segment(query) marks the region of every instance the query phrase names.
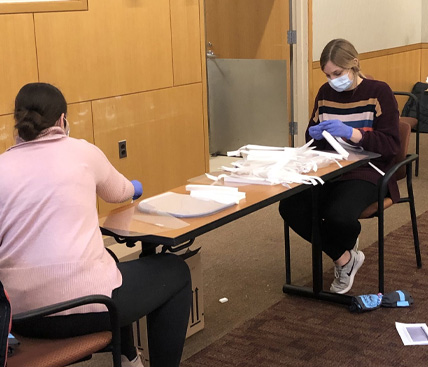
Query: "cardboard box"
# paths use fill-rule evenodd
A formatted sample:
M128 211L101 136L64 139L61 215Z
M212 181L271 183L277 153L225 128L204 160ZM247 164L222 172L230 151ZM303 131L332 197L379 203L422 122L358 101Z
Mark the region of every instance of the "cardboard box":
M176 254L183 257L188 265L191 273L192 283L192 290L193 298L190 313L189 321L186 338L196 333L204 328L204 312L203 289L203 281L200 249L192 250L187 249L186 251ZM150 367L150 362L148 346L147 331L146 317L145 317L134 323L134 339L136 347L140 350L143 358L143 363L145 367ZM130 248L123 244L114 244L107 247L112 250L120 261L126 261L138 259L141 249L141 245Z
M201 254L198 250L189 255L185 260L189 267L191 273L192 283L192 290L193 298L190 313L188 328L186 338L189 337L204 328L204 310L203 287L203 280L201 258Z

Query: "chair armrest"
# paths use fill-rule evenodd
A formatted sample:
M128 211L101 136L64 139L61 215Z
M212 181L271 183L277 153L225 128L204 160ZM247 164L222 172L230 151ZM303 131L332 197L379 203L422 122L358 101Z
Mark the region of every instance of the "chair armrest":
M400 168L404 166L411 166L413 162L418 159L418 154L407 154L405 159L402 161L393 165L385 174L385 175L380 178L378 182L378 194L379 204L381 201L383 202L388 192L388 184L390 180L398 170ZM409 174L409 170L406 170L408 176ZM411 175L411 169L410 172Z
M13 321L17 322L20 321L26 321L39 318L73 308L84 305L97 303L105 305L108 309L113 311L113 313L117 313L116 306L114 302L111 298L104 295L89 295L62 302L28 311L13 315Z
M395 95L398 95L407 96L413 99L415 103L416 109L416 115L417 123L416 128L419 133L419 126L420 114L419 105L419 101L415 94L411 93L412 92L397 91L393 91L394 96Z

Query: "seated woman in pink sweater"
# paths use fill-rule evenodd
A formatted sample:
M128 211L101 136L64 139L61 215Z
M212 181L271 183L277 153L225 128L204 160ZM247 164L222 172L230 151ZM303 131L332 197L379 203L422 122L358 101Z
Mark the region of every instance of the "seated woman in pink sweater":
M191 299L191 284L189 268L180 257L169 254L160 254L118 264L105 249L98 223L98 215L96 206L97 194L105 201L116 203L138 198L142 193L141 182L128 180L114 168L99 148L85 141L68 137L67 105L62 93L52 85L43 83L32 83L24 86L16 96L14 116L17 135L16 144L0 155L0 272L0 278L10 296L13 312L18 313L85 295L104 294L115 300L120 314L122 349L122 366L142 366L133 342L132 323L147 314L151 367L179 366L187 328ZM37 337L68 337L110 328L108 314L103 305L87 305L25 325L15 324L14 328L19 334Z

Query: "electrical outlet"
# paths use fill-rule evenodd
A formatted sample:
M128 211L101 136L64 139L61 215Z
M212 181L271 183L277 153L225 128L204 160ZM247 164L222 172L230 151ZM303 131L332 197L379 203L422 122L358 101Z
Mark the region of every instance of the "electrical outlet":
M122 140L118 142L119 150L119 157L120 159L128 157L127 156L127 151L126 140Z

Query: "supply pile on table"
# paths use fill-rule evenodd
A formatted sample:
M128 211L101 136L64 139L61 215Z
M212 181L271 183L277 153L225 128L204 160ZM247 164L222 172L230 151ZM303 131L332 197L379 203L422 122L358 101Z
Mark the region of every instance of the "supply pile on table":
M226 173L218 175L207 174L207 177L215 181L223 179L226 182L236 182L252 184L263 184L270 185L281 184L287 186L292 183L310 184L315 185L324 183L320 177L308 174L311 172L317 172L318 169L329 165L333 162L337 163L341 167L339 161L345 158L343 154L318 151L309 145L313 142L311 141L301 147L296 148L284 147L276 147L253 145L247 145L242 147L236 151L228 152L228 156L240 156L242 158L232 163L232 167L222 166L221 169Z

